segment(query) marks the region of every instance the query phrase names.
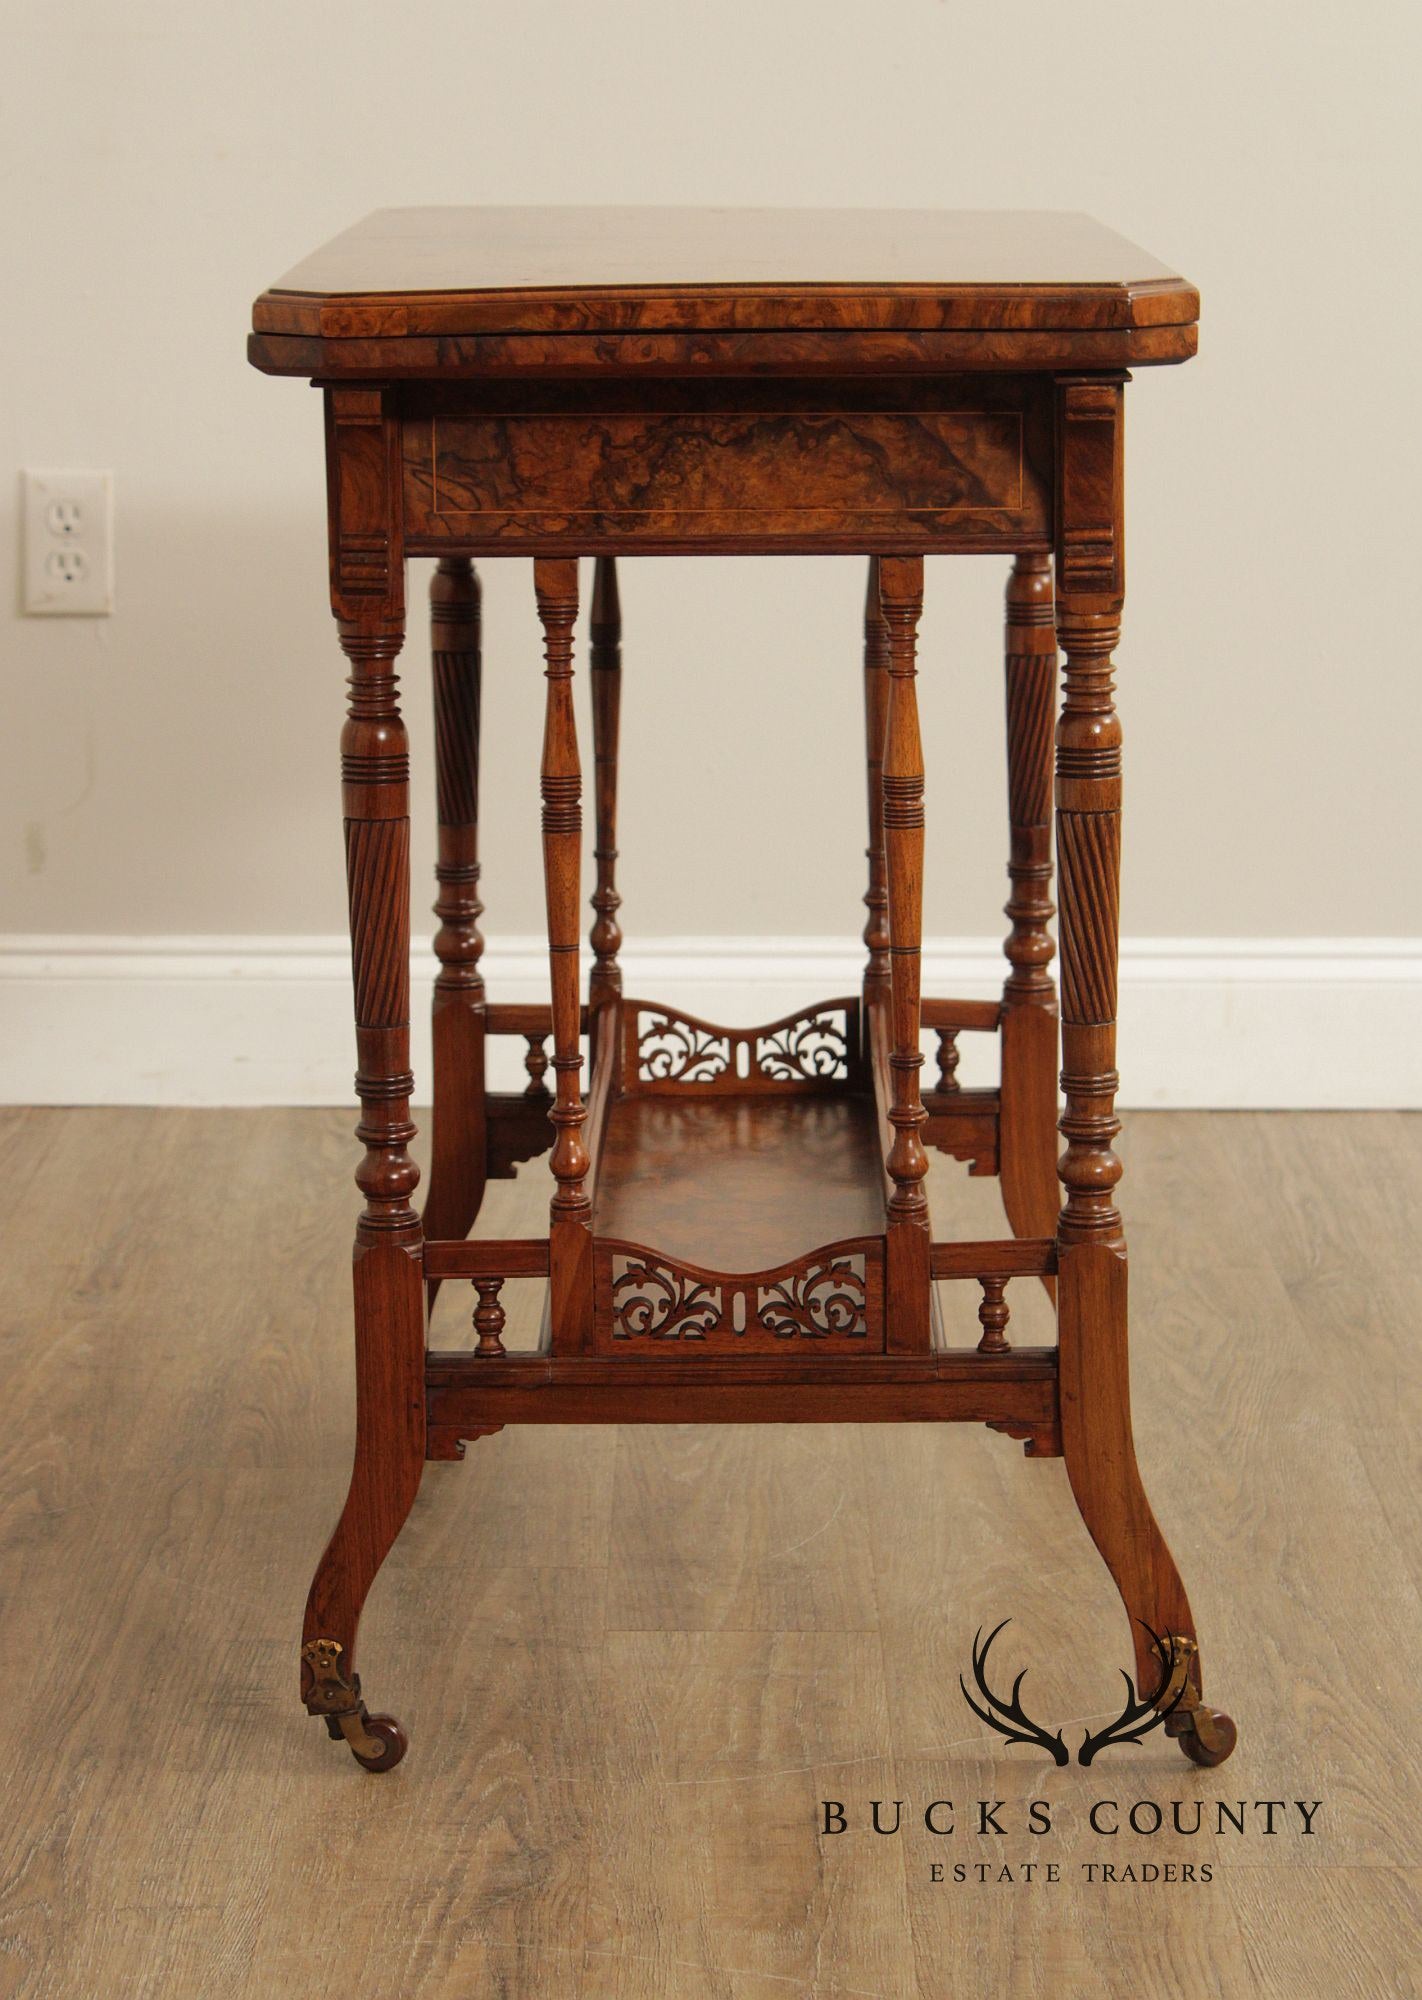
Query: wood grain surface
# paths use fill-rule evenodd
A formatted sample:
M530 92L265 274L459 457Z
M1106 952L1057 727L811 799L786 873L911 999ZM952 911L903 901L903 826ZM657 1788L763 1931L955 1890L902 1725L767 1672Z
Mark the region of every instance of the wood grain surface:
M1148 253L1085 215L1070 212L914 210L450 206L376 211L288 271L256 305L258 331L377 332L378 303L398 301L403 322L384 331L736 325L779 325L789 303L800 325L852 325L1015 325L1038 303L1056 326L1177 323L1195 318L1199 302L1191 286Z
M248 356L270 373L388 378L480 372L682 368L683 372L800 366L1060 367L1180 361L1195 352L1199 293L1166 266L1085 215L1047 212L450 207L378 211L308 257L255 301Z
M404 430L404 534L410 553L438 552L450 544L495 551L612 545L633 550L800 545L851 551L1049 545L1052 513L1051 392L1041 381L979 376L841 387L811 381L549 384L537 392L490 383L475 391L408 394Z
M0 1459L0 1667L10 1717L0 1835L0 1994L37 2000L143 1993L145 2000L397 2000L800 2000L800 1996L938 2000L951 1993L1367 2000L1416 1992L1419 1770L1412 1663L1422 1631L1414 1521L1422 1395L1413 1228L1422 1194L1422 1119L1391 1115L1136 1114L1127 1131L1139 1450L1158 1512L1192 1577L1214 1685L1241 1722L1240 1749L1219 1772L1195 1770L1161 1739L1064 1772L986 1738L956 1689L976 1626L1002 1617L1036 1711L1077 1729L1114 1713L1127 1648L1118 1598L1072 1507L1060 1462L1024 1465L1013 1443L965 1426L512 1427L427 1476L364 1621L362 1669L375 1702L397 1705L414 1743L399 1771L367 1779L291 1701L291 1626L350 1464L349 1113L7 1110L0 1123L15 1175L5 1213L5 1447ZM930 1884L930 1858L1020 1862L1022 1837L817 1836L818 1802L949 1798L1055 1801L1057 1887ZM1323 1799L1314 1838L1209 1838L1210 1885L1086 1885L1081 1861L1197 1859L1205 1838L1093 1839L1072 1809L1091 1798ZM480 1231L535 1235L546 1217L546 1165L490 1187ZM934 1158L964 1229L1000 1234L997 1190ZM469 1345L473 1287L446 1280L436 1309L436 1343ZM510 1349L535 1341L543 1281L505 1286ZM1049 1310L1037 1287L1014 1286L1014 1339L1042 1338ZM955 1339L975 1340L974 1286L940 1286Z

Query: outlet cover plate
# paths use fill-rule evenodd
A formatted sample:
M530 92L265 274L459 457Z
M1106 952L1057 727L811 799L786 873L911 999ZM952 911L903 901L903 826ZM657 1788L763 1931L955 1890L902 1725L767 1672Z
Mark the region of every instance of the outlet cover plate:
M111 615L113 608L113 480L109 471L30 471L23 474L24 548L23 583L25 613L33 615Z

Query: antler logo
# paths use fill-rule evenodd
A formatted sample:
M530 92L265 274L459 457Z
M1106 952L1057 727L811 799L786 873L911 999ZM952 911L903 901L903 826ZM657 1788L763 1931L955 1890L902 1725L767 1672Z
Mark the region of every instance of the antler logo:
M1127 1699L1118 1717L1100 1731L1086 1731L1076 1757L1081 1766L1090 1765L1101 1750L1118 1744L1139 1743L1152 1731L1163 1724L1185 1695L1189 1675L1176 1669L1185 1663L1173 1638L1164 1640L1141 1620L1162 1662L1161 1678L1154 1692L1142 1698L1130 1674L1120 1669L1127 1691ZM1056 1764L1063 1767L1072 1761L1060 1728L1053 1734L1031 1719L1022 1707L1021 1693L1027 1670L1018 1673L1007 1701L995 1694L987 1681L987 1661L991 1646L1010 1620L1004 1620L984 1639L980 1628L974 1642L972 1662L974 1680L986 1706L979 1705L960 1674L960 1690L975 1715L1010 1744L1036 1744L1050 1754Z
M1068 1765L1070 1757L1060 1729L1052 1736L1029 1718L1021 1708L1020 1692L1028 1670L1020 1671L1014 1683L1010 1702L1004 1702L994 1694L986 1679L986 1666L989 1649L1009 1620L1004 1620L983 1640L980 1627L975 1639L972 1663L975 1681L988 1706L985 1710L974 1700L960 1674L960 1687L969 1706L977 1716L1009 1743L1035 1743L1049 1751L1058 1766Z

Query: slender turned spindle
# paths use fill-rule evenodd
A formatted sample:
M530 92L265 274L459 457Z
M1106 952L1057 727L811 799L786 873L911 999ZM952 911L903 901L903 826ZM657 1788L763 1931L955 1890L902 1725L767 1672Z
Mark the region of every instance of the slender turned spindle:
M882 607L890 642L889 691L882 781L893 1003L892 1102L888 1115L896 1133L886 1167L895 1185L888 1210L899 1219L926 1217L926 1196L922 1184L929 1165L919 1134L926 1119L918 1079L923 1060L920 1044L920 969L925 812L923 758L916 692L916 631L922 608L922 558L883 558L880 563Z
M1055 911L1051 898L1052 733L1056 651L1050 557L1023 553L1015 559L1007 588L1005 687L1008 755L1009 863L1010 897L1004 911L1013 925L1003 949L1011 967L1004 988L1005 1002L1053 1003L1055 995L1049 968L1055 951L1048 924Z
M941 1092L952 1092L960 1089L957 1076L960 1060L958 1041L959 1029L942 1029L938 1031L938 1076L937 1089Z
M1049 969L1053 958L1051 882L1052 738L1056 667L1052 573L1048 557L1023 553L1016 558L1007 586L1005 683L1010 895L1004 910L1012 925L1003 947L1010 966L1003 989L999 1147L1002 1198L1012 1229L1019 1237L1053 1234L1062 1197L1057 1172L1057 1114L1058 1028L1055 986ZM1055 1297L1055 1278L1046 1275L1043 1286Z
M473 1327L478 1337L474 1353L481 1356L501 1356L505 1351L501 1336L506 1322L506 1315L498 1300L504 1280L501 1276L473 1279L479 1301L473 1314Z
M616 915L622 901L616 887L616 824L621 677L621 614L615 558L601 557L595 563L590 626L590 659L595 777L595 845L596 886L591 900L595 918L589 938L595 958L590 977L589 1002L594 1011L603 998L622 991L622 974L617 960L623 936Z
M863 658L868 821L868 885L863 899L868 913L863 935L868 956L863 981L866 999L875 991L887 997L891 984L888 918L888 894L885 858L882 779L889 676L889 638L881 607L879 557L869 558L865 605Z
M976 1350L984 1354L1004 1354L1012 1351L1005 1335L1010 1316L1010 1309L1006 1303L1005 1294L1008 1278L1001 1276L984 1276L979 1280L983 1294L977 1315L983 1331Z
M1067 1144L1057 1169L1067 1197L1058 1224L1059 1241L1123 1247L1120 1217L1113 1196L1123 1168L1111 1145L1120 1128L1113 1105L1118 1084L1115 1061L1120 856L1121 730L1113 699L1113 652L1120 635L1120 603L1104 609L1096 597L1084 608L1065 595L1058 601L1057 632L1064 656L1063 706L1056 736L1057 840L1061 903L1063 1091L1066 1104L1058 1126Z
M543 847L552 997L555 1099L550 1118L557 1130L550 1164L558 1185L552 1200L557 1214L585 1214L589 1203L582 1184L589 1165L581 1134L586 1112L578 1085L581 1070L578 896L581 853L581 780L572 692L572 637L578 604L577 562L569 560L540 560L535 563L535 584L539 614L544 629L547 693L541 771Z
M433 910L441 922L433 944L442 969L436 979L436 992L484 997L484 984L479 965L485 944L477 923L484 910L479 898L478 822L481 683L481 587L468 557L447 557L439 560L430 587L436 759L438 843L436 870L439 893Z
M920 971L924 837L923 760L916 694L916 633L922 606L922 557L883 557L880 562L881 605L890 641L889 689L882 784L890 943L891 995L890 1103L887 1115L895 1133L885 1166L894 1186L887 1205L886 1271L888 1302L887 1345L891 1351L925 1351L930 1339L929 1219L924 1179L929 1167L920 1132L927 1118L920 1095L921 1046Z
M430 585L432 664L437 797L437 880L435 953L441 965L434 987L432 1164L424 1220L428 1236L463 1238L476 1218L483 1199L486 1165L484 1074L484 984L480 964L485 943L477 923L484 909L479 898L478 819L481 681L479 582L468 557L454 556L439 560Z
M550 1165L557 1184L551 1203L550 1254L550 1303L553 1342L562 1351L582 1351L592 1342L590 1201L584 1184L590 1163L583 1136L586 1109L581 1093L579 883L581 851L581 780L572 692L572 635L578 607L578 573L575 559L538 559L534 565L535 590L545 641L547 695L541 771L544 867L552 997L555 1091L549 1116L556 1130Z

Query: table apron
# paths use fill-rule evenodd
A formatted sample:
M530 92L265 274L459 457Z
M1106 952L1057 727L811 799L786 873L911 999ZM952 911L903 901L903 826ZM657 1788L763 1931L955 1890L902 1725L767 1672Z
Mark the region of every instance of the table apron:
M997 379L788 384L777 382L565 386L530 398L494 386L407 403L402 421L404 543L410 554L569 554L594 548L614 552L963 552L1049 549L1052 541L1053 452L1050 383L1031 377Z

